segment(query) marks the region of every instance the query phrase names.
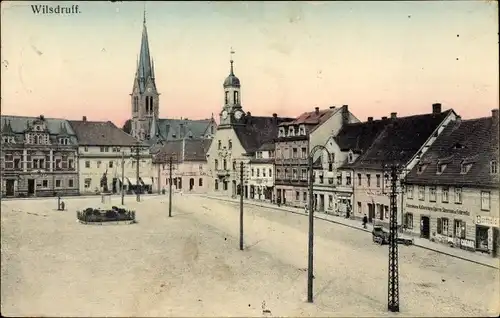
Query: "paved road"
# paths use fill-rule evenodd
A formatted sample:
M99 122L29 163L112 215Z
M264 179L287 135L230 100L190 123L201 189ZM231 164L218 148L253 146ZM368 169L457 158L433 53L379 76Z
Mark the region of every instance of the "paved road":
M137 211L138 224L126 226L84 226L75 221L75 209L99 203L99 198L70 201L68 212L54 211L53 200L2 202L1 213L2 237L2 313L6 315L88 316L262 316L262 307L271 310L273 316L386 316L387 282L387 248L372 244L369 236L359 231L316 221L316 255L315 304L306 304L307 219L301 216L269 209L247 207L245 211L245 251L238 251L238 212L236 205L192 196L174 196L174 217L168 218L166 197L158 196L136 204L131 197L126 204ZM483 316L496 310L498 290L498 271L411 247L401 247L401 314L406 316L427 315Z

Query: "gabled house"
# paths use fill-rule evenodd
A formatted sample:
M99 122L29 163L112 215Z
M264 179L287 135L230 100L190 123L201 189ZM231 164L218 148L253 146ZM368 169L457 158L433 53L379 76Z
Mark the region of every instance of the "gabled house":
M207 160L206 155L212 141L211 139L199 139L185 138L179 140L167 141L163 144L157 153L153 155L154 170L158 172L160 183L160 189L168 191L170 176L170 158L172 158L172 182L173 190L181 190L187 192L206 192L208 187Z
M151 192L158 188L152 168L152 163L147 144L141 142L119 128L109 121L89 121L84 115L82 120L73 120L69 121L78 139L79 187L80 194L93 194L100 193L104 190L101 184L102 177L106 174L106 186L108 191L112 193L120 193L122 186L126 193L141 192ZM140 146L139 159L137 163L135 147ZM137 164L139 168L139 175L137 175Z
M275 163L276 170L275 175L276 199L279 203L296 207L304 207L308 202L307 195L308 187L308 159L312 150L316 145L324 145L330 136L337 134L343 125L353 122L360 121L350 113L347 104L339 108L333 106L327 109L320 110L317 106L313 112L305 112L298 117L291 121L285 122L279 125L278 137L275 143L276 150ZM318 205L321 210L324 205L325 198L323 194L318 197L320 201ZM322 151L317 151L314 155L314 162L321 156ZM321 170L318 175L321 181Z
M389 185L385 177L387 170L383 169L387 165L399 165L401 169L400 180L404 180L405 176L416 164L422 155L426 153L429 148L449 123L450 125L458 117L452 109L442 112L440 103L432 104L432 113L402 117L397 117L397 113L391 113L389 122L377 136L366 150L355 159L342 165L339 169L346 173L351 173L352 193L352 213L355 218L361 218L366 214L370 223L376 222L387 226L389 215ZM402 207L398 203L398 220L402 222ZM401 187L398 187L398 202L401 203Z
M233 62L231 59L230 73L225 80L223 84L224 94L224 105L220 114L220 122L210 147L207 153L207 160L209 167L208 171L211 179L210 184L211 190L230 196L237 195L240 181L239 163L244 162L244 179L247 180L250 159L252 159L256 151L263 145L273 141L278 135L278 127L280 123L293 120L292 118L282 118L274 114L268 117L264 116L254 116L249 112L244 112L241 102L241 84L239 79L234 75ZM243 188L245 192L245 196L248 197L249 189L248 184L245 184Z
M78 194L77 139L75 133L67 121L63 119L45 118L42 114L38 117L1 116L1 197L73 195Z
M499 226L499 132L498 109L494 109L490 117L465 120L459 120L447 126L434 143L408 174L406 178L406 194L404 198L404 224L408 229L421 237L467 249L492 253L495 248L498 252Z

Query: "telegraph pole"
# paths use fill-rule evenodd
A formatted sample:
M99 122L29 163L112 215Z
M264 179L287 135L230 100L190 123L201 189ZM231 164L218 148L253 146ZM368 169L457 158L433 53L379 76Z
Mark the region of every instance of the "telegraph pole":
M140 202L140 186L139 181L140 175L139 171L140 157L140 147L138 144L135 148L136 169L136 201L139 202Z
M121 204L123 207L124 203L124 170L125 160L124 156L125 156L124 152L122 152L121 165L121 176L122 174L120 185L121 183Z
M308 285L307 298L309 303L313 303L313 265L314 235L314 210L313 199L314 201L313 192L314 177L313 166L313 153L311 153L308 159L309 175L309 226L308 249Z
M240 250L243 250L243 204L243 162L241 162L240 165Z
M388 284L388 310L392 312L399 312L399 282L398 259L398 237L397 206L397 191L398 169L397 165L392 165L390 168L391 185L390 200L390 219L389 248Z
M173 170L172 166L173 162L172 156L170 156L169 159L169 217L172 217L172 184L173 180L172 175Z

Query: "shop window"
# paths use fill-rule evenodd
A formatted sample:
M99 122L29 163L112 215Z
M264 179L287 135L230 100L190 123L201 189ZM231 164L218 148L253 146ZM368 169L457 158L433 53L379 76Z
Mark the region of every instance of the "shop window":
M466 237L466 224L464 221L460 220L454 220L454 237L462 239L465 239Z
M296 191L295 193L295 197L296 201L299 201L300 199L300 195L299 191Z
M490 210L490 192L488 191L481 191L481 210L488 211Z
M461 204L462 202L462 188L455 188L455 203L457 204Z
M389 206L385 205L384 207L385 217L387 220L389 217Z
M446 218L438 218L437 221L437 233L446 236L448 236L449 224L449 220Z
M432 202L436 202L436 187L433 186L429 188L429 201Z
M477 225L476 228L476 247L478 250L487 251L488 249L488 232L489 228L484 226L481 226Z
M407 229L413 229L413 214L411 213L406 213L404 223Z

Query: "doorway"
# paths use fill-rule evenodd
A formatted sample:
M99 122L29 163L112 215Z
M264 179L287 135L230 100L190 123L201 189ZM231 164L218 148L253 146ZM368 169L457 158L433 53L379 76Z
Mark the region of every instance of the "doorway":
M323 194L320 194L320 204L319 211L322 212L324 211L325 199Z
M182 188L182 179L180 176L178 179L177 185L177 189L181 190Z
M192 191L194 187L194 178L190 178L189 185L189 191Z
M14 190L15 180L8 180L10 179L6 180L6 196L14 196L15 192Z
M374 218L375 218L375 205L370 203L368 203L368 222L371 223L372 223Z
M421 216L420 232L420 236L423 238L429 239L430 237L430 220L428 216Z
M32 196L35 195L35 180L33 179L28 179L28 196Z

